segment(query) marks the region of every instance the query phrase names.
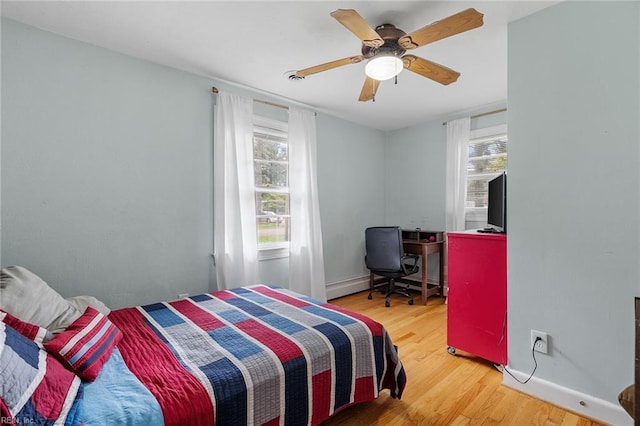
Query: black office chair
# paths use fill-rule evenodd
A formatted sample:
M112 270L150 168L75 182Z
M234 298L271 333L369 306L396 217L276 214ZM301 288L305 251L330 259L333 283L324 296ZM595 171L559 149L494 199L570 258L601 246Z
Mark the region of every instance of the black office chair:
M402 280L405 276L416 273L419 269L418 262L419 256L404 253L402 238L402 232L400 227L370 227L365 230L365 265L374 274L384 277L381 284L371 284L368 299L372 300L372 292L385 292L385 306L390 307L390 296L395 293L403 295L409 298L408 304L413 306L413 296L409 289L410 280ZM396 287L396 282L404 282L407 287Z

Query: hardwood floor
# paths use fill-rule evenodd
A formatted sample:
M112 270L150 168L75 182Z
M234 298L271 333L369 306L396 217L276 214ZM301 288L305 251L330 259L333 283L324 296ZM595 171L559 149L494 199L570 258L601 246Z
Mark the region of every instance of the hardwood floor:
M369 316L385 326L394 342L399 348L399 354L407 375L408 382L401 400L391 399L388 390L382 391L377 401L357 405L346 409L324 423L323 426L350 425L480 425L490 424L511 425L597 425L601 424L501 385L503 375L489 362L467 354L449 355L446 349L446 306L442 298L430 297L426 306L417 303L411 307L402 296L392 296L390 308L384 308L384 297L380 294L374 294L374 300L367 300L366 291L329 301L334 304Z

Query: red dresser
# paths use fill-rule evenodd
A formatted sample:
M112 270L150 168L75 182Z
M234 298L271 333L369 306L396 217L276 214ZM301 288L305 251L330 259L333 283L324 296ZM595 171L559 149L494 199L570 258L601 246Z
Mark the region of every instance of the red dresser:
M505 234L485 234L474 231L447 233L448 275L447 338L448 349L450 353L460 350L503 365L507 364L507 325L506 321L507 303L507 239Z

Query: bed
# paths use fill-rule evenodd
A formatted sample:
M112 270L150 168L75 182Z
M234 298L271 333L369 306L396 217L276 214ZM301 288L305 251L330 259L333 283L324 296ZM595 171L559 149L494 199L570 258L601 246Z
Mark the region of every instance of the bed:
M348 406L376 399L382 390L388 390L392 397L400 398L406 382L405 372L390 337L382 325L365 316L275 286L257 285L206 294L170 302L163 302L105 312L105 306L75 306L73 315L66 311L61 314L70 324L59 325L54 335L43 325L7 312L0 328L0 341L11 350L0 352L0 366L15 346L8 341L21 334L44 360L47 372L37 385L21 386L35 388L31 396L8 395L3 385L2 415L23 423L35 416L64 424L101 425L105 424L230 425L264 424L317 425ZM64 395L56 398L59 409L50 409L55 404L37 393L40 386L56 387L45 383L49 372L60 374L56 361L65 366L64 386L58 386ZM75 346L89 347L90 355L73 353ZM10 368L0 367L0 375L11 374ZM22 333L12 332L21 327ZM15 402L28 401L19 406Z

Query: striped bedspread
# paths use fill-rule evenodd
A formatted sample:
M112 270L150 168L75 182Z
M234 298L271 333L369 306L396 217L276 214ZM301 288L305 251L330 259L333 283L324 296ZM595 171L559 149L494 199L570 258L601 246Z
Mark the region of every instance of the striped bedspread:
M406 381L405 374L394 347L383 326L364 316L273 286L259 285L195 296L181 300L113 311L109 317L125 335L118 347L127 366L158 401L166 424L217 425L289 425L318 424L345 407L377 398L379 390L389 389L392 396L400 398Z

